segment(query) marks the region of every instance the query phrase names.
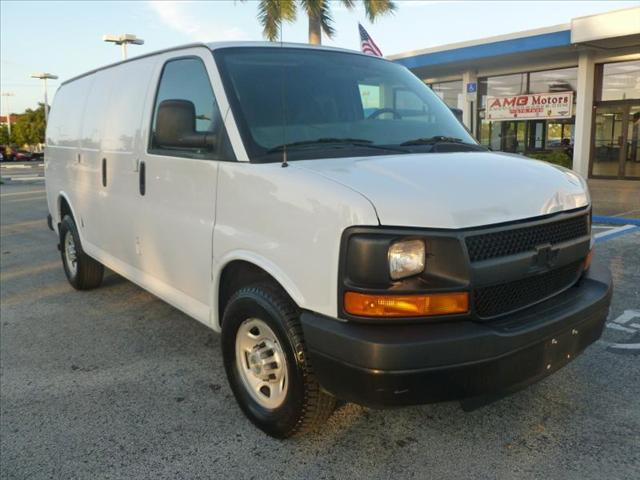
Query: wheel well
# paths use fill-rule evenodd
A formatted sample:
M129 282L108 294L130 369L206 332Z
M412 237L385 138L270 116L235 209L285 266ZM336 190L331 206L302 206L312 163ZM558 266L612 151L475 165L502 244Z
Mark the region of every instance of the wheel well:
M61 196L59 202L60 220L61 222L65 215L70 215L73 219L73 214L69 205L65 197Z
M237 260L231 262L225 266L221 274L218 292L218 323L222 325L222 317L227 304L232 295L239 289L244 286L260 282L268 281L282 288L282 286L267 272L254 264L246 261Z

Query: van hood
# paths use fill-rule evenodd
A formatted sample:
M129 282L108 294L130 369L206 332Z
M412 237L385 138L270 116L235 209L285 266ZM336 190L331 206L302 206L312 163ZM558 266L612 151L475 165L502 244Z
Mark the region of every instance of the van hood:
M468 228L531 218L587 206L590 201L587 185L580 176L568 169L517 155L488 152L457 152L453 153L432 153L293 161L291 165L314 172L359 192L372 202L381 225L441 228Z

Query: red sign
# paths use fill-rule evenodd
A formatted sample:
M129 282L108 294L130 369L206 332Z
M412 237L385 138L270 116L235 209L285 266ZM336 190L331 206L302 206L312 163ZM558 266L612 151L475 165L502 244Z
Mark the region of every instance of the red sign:
M498 97L488 96L486 100L486 107L485 118L492 121L511 120L542 119L553 119L572 118L573 96L572 90L566 92L547 93Z

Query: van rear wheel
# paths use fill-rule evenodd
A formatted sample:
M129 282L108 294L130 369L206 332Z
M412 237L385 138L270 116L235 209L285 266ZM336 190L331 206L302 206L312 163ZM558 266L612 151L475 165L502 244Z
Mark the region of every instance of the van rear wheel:
M83 250L74 220L71 216L65 215L60 225L60 248L62 261L66 276L69 282L75 289L82 290L86 290L96 288L101 284L104 273L104 269L103 265L87 255Z
M244 413L255 425L271 436L285 438L314 429L323 424L335 408L335 398L321 389L314 375L307 353L299 318L299 310L282 289L269 283L262 283L239 289L231 298L224 311L221 339L225 369L233 392Z

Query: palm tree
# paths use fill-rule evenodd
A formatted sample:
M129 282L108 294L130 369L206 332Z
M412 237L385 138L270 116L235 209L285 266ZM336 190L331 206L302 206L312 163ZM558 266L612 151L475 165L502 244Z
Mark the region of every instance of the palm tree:
M260 0L258 11L258 18L263 28L263 35L270 41L274 41L279 38L281 23L286 22L292 22L296 20L298 7L302 9L308 17L309 25L309 44L321 44L322 31L330 38L335 34L331 12L331 0ZM380 16L392 13L397 8L393 0L362 0L363 5L368 19L373 22ZM356 0L333 0L339 1L348 9L354 8L357 2Z

